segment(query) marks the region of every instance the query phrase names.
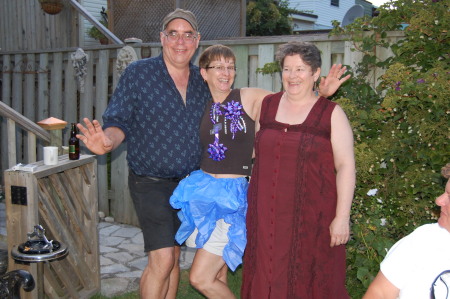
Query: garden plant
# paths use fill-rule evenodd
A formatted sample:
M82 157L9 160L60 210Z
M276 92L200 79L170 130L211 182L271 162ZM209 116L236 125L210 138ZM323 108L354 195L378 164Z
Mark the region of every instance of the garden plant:
M450 95L450 37L448 31L450 27L449 0L400 0L386 3L379 8L376 17L359 19L342 29L336 21L331 35L344 35L353 45L353 50L363 52L362 62L352 69L352 79L345 83L333 98L343 107L352 123L354 129L357 170L357 183L351 217L353 237L347 246L347 285L351 298L361 298L379 269L379 265L390 247L398 240L422 224L436 222L438 215L433 200L444 191L444 180L440 174L440 168L450 161L449 133ZM374 88L367 83L375 68L381 68L386 72L380 77L378 86ZM377 60L375 52L383 49L392 50L392 56L383 61ZM400 31L404 34L400 41L394 42L388 38L389 31Z

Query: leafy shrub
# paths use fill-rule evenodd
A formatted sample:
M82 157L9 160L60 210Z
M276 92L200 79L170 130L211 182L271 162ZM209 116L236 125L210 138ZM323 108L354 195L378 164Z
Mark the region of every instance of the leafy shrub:
M364 54L362 62L354 69L352 79L344 84L334 98L346 111L354 129L357 170L357 183L351 218L353 236L347 247L348 271L347 285L352 298L360 298L378 271L380 263L389 249L396 241L424 223L436 222L437 217L434 200L444 190L444 180L440 175L440 168L449 162L449 132L450 96L449 37L450 19L447 1L431 0L400 0L387 3L379 8L379 15L373 19L362 18L344 28L339 27L339 23L335 22L332 34L346 35L354 44L356 49ZM386 69L375 90L365 80L375 67ZM378 61L373 52L374 47L390 49L394 55L383 61ZM392 30L403 30L404 36L400 41L393 43L387 39L387 33Z

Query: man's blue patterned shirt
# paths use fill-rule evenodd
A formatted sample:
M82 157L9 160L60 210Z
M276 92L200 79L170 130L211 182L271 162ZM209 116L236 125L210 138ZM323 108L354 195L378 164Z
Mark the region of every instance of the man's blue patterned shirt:
M175 177L182 177L199 168L201 153L201 145L199 139L199 125L207 101L212 98L208 88L200 74L198 67L190 64L190 72L185 105L182 98L169 74L161 54L160 56L137 61L129 65L123 74L103 115L104 129L108 127L118 127L125 133L127 145L127 159L129 167L138 175L142 175L168 178Z

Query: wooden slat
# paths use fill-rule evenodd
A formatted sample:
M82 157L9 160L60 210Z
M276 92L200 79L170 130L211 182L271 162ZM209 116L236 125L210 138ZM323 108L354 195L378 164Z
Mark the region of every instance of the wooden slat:
M258 49L259 51L258 63L258 67L260 68L264 67L265 64L269 62L273 62L274 58L274 45L260 45ZM273 87L272 76L270 75L264 75L259 73L257 76L258 84L259 87L268 90L273 91Z
M24 65L23 57L25 57L20 54L16 54L14 57L13 82L12 93L12 101L11 106L17 113L23 114L23 76L24 78L23 71ZM16 126L16 149L22 149L24 133L20 128ZM17 158L16 162L24 162L22 158L22 151L16 152L16 158Z
M29 149L27 152L27 163L35 162L36 160L36 136L35 134L31 132L27 132L27 148Z
M235 64L237 68L236 74L236 78L234 84L234 88L238 88L247 87L249 86L248 77L249 70L248 63L248 48L249 47L240 45L241 46L233 46L232 49L235 54L236 58L236 62Z
M40 206L40 215L45 223L46 223L48 228L50 224L59 224L59 227L53 226L51 228L54 238L63 241L68 246L69 254L66 258L70 263L66 270L73 271L77 276L81 284L89 286L91 277L90 278L91 269L84 261L83 255L80 249L79 244L76 239L74 239L70 231L62 221L60 216L54 214L55 210L51 208L51 203L44 198L49 195L47 190L41 189L43 197Z
M8 158L9 168L17 164L16 147L16 129L15 122L11 119L7 119L7 134L8 138L7 140Z
M85 78L84 92L79 96L81 97L80 102L80 117L82 118L86 117L92 120L93 116L94 116L93 111L94 86L93 82L94 74L94 68L95 56L93 51L86 51L86 54L90 57L86 65L87 70L87 74Z
M61 180L63 180L62 186L63 185L67 190L66 192L71 196L75 207L77 207L83 213L80 213L79 217L85 217L87 220L91 220L91 216L89 212L88 207L89 203L82 193L77 191L79 187L75 182L74 180L70 179L73 175L74 170L70 169L63 172L62 172L61 176Z
M69 124L79 122L78 116L77 97L77 81L75 77L75 73L70 56L71 53L68 53L67 58L64 64L64 79L63 102L63 110L64 120ZM63 135L63 145L68 145L68 140L70 137L70 130L64 130Z
M103 113L106 109L108 101L108 71L109 51L100 51L98 63L96 69L96 105L95 118L101 122L99 123L103 123L102 118ZM99 187L98 188L98 195L99 209L103 211L107 214L109 213L108 185L107 162L107 155L101 155L97 157L97 170Z
M8 16L13 20L17 20L20 21L14 25L11 29L14 29L10 32L12 33L19 38L15 41L17 43L18 49L23 49L25 48L24 43L22 36L22 24L19 22L23 19L18 15L21 11L21 6L19 1L13 1L12 6L12 11L9 12L12 13Z
M49 117L55 117L59 119L63 118L62 110L63 110L62 85L63 74L62 69L62 53L58 52L53 54L53 58L50 76L51 77L50 86L50 105L49 109L50 113Z
M256 70L258 67L258 57L254 55L250 55L252 56L249 56L249 87L258 87L258 82L257 77Z
M24 116L30 120L34 122L36 118L35 117L36 108L35 105L35 76L36 78L35 55L31 53L23 57L25 58L24 65L26 66L25 71L25 78L23 99L24 107ZM34 134L32 133L25 132L25 136L27 137L27 141L24 145L24 151L25 155L24 160L27 163L36 161L36 140ZM34 136L30 136L30 134L34 135ZM30 142L32 143L30 148Z
M71 283L79 283L83 285L89 285L91 277L90 273L92 273L89 266L84 261L83 255L78 245L77 241L71 236L69 227L59 222L60 218L51 213L54 212L49 205L49 201L40 203L40 216L42 217L42 221L47 224L48 229L52 231L54 238L63 242L67 245L69 252L68 256L66 258L69 263L66 267L66 271L71 271L75 274L79 281ZM55 223L59 224L59 227L53 226L49 227L52 223L55 224ZM45 196L44 198L40 197L45 201Z
M61 263L55 263L51 265L51 266L57 276L61 281L65 287L64 290L67 294L62 293L67 296L69 298L79 298L78 291L77 289L78 285L74 285L72 277L68 273L66 268L62 267ZM49 267L50 269L50 264Z
M11 106L11 73L12 69L11 60L11 55L3 55L2 75L2 100L7 106ZM3 168L0 174L3 182L3 170L7 167L9 167L8 157L7 124L7 119L2 116L1 129L1 133L2 139L0 143L1 145L1 156L0 156L2 168Z
M139 226L135 212L133 203L128 190L128 165L126 159L126 143L122 143L116 150L111 153L111 188L113 195L113 199L111 203L111 214L114 215L116 221L124 223L129 223L133 225Z
M56 194L52 197L58 196L67 220L71 228L71 231L78 236L77 238L82 245L86 250L87 253L90 254L94 251L90 248L87 241L88 237L84 231L83 231L81 219L76 216L74 207L69 199L69 195L65 191L58 174L53 174L49 176L52 187Z
M43 120L49 117L49 83L48 68L49 70L48 63L48 53L40 53L39 56L39 67L38 80L37 103L37 121ZM38 157L43 157L42 151L42 147L48 144L39 140L38 143Z
M315 44L320 51L321 53L322 63L321 72L321 76L326 76L328 73L331 67L331 42L319 42Z
M44 270L45 275L44 286L45 291L46 295L50 298L65 298L66 293L58 278L54 275L47 274L47 272L51 272L53 271L50 266L50 263L46 263Z

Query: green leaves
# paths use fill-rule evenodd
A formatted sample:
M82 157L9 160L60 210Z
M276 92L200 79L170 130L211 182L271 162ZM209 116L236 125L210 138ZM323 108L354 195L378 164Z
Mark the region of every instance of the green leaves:
M335 97L346 112L351 122L355 137L355 154L357 166L357 182L351 216L353 236L347 254L349 267L347 284L351 298L360 298L379 269L379 264L390 247L398 240L422 224L436 221L434 199L444 191L444 180L439 173L442 166L449 162L450 110L450 61L449 57L450 41L448 32L450 17L448 8L449 0L400 0L389 2L381 7L379 16L372 19L360 19L342 29L337 22L331 34L345 35L364 56L361 63L355 67L349 84L341 87ZM380 78L380 83L376 89L365 83L375 66L384 69L385 73ZM392 51L393 55L385 60L377 60L374 51L382 48ZM390 41L388 31L402 29L403 37L399 42ZM377 188L378 192L374 197L366 195L368 189Z
M246 32L247 36L264 36L279 35L292 34L292 30L291 21L289 17L290 9L288 8L289 4L286 0L277 1L265 0L258 0L254 1L249 1L247 5L247 17Z

